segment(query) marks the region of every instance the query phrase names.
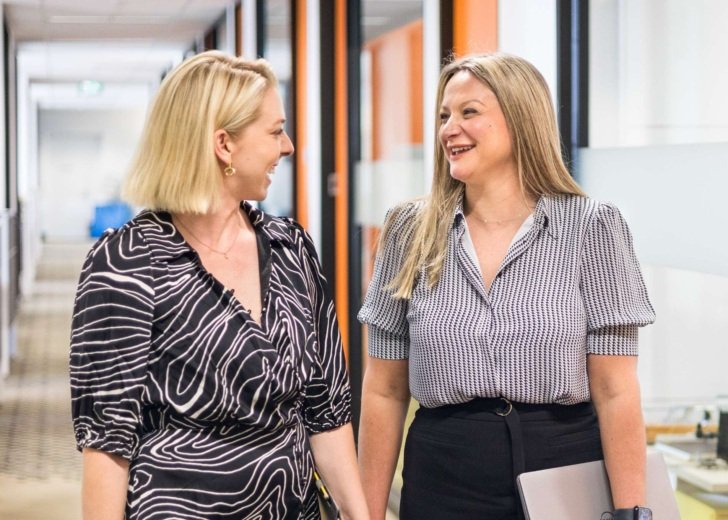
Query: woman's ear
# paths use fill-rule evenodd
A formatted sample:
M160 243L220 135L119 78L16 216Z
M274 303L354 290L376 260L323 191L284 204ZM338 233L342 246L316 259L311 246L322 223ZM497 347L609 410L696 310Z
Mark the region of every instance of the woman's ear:
M214 148L216 156L222 163L227 164L231 163L232 141L229 134L225 130L219 129L213 134L214 142Z

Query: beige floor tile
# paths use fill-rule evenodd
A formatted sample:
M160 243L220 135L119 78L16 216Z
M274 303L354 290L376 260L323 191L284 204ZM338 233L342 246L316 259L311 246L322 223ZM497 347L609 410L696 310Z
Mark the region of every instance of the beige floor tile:
M39 479L22 479L0 474L0 519L7 520L77 520L81 519L80 496L80 483L71 480L59 478Z
M10 374L0 389L0 520L80 520L80 494L81 456L75 449L70 413L70 391L68 377L68 356L70 325L75 286L83 259L90 244L45 244L37 275L37 281L32 294L23 295L16 323L17 353L11 362Z

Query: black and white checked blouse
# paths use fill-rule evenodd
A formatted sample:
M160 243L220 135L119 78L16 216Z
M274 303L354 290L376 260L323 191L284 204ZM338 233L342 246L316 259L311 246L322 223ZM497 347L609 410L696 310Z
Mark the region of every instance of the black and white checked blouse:
M417 211L416 203L409 203L398 211L390 211L387 217L396 219L375 263L375 271L358 319L369 326L369 355L386 359L409 359L409 391L425 408L460 403L479 397L504 397L517 402L573 404L590 400L586 366L587 354L616 355L637 355L638 327L652 323L655 318L633 248L630 230L616 207L580 196L541 196L533 213L533 225L512 243L489 291L485 287L477 260L469 244L461 202L455 211L441 278L435 286L429 289L421 271L410 300L393 299L387 286L399 270L409 239L402 226Z

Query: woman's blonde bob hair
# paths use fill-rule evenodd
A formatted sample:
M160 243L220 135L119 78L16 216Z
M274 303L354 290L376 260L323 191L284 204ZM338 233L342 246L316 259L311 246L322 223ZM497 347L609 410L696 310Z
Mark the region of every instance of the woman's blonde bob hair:
M452 77L462 71L470 73L492 91L498 100L509 130L520 184L524 196L537 197L544 195L567 194L584 195L563 163L558 129L548 86L542 75L531 63L517 56L500 53L467 56L453 61L444 67L440 74L437 97L436 116L440 113L445 88ZM451 177L448 163L439 140L440 118L436 117L436 140L433 181L431 191L412 219L408 221L402 235L411 237L412 247L406 248L401 269L390 285L395 298L409 299L421 269L425 268L428 285L433 287L439 279L446 253L447 239L455 209L464 192L465 185ZM405 205L392 213L384 227L382 238L386 241L392 225Z
M222 180L222 169L214 150L214 133L221 128L233 138L237 137L246 126L257 119L264 94L269 89L277 86L277 79L265 60L248 61L216 51L208 51L187 59L167 75L153 101L136 155L123 189L123 197L130 203L150 209L184 213L205 213L217 207Z

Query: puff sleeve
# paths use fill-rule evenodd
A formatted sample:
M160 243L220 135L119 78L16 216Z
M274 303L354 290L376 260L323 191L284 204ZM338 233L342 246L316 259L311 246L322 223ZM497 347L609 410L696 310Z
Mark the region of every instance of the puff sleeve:
M412 228L408 225L415 216L418 206L414 203L408 203L389 210L385 218L385 227L389 227L375 259L374 272L367 291L364 303L358 314L359 321L368 325L368 352L371 357L386 359L409 359L409 326L407 320L409 300L392 297L393 292L388 286L400 271L405 253L410 242Z
M613 355L638 355L637 345L638 327L653 323L655 316L634 250L630 230L619 210L611 204L601 203L597 208L586 230L581 267L581 288L587 319L587 350L588 354Z
M301 238L299 251L304 261L304 270L313 312L313 322L316 338L317 347L316 351L317 355L313 361L312 373L307 383L304 396L303 419L304 426L309 434L320 433L343 425L350 422L352 417L351 404L351 390L338 323L333 303L328 292L328 285L323 273L313 242L306 232L297 224L291 221Z
M72 322L70 357L70 372L73 424L78 450L90 447L131 459L138 449L143 397L152 325L154 296L149 250L137 230L122 227L122 230L104 235L89 253L83 266L77 291Z

